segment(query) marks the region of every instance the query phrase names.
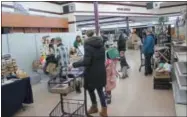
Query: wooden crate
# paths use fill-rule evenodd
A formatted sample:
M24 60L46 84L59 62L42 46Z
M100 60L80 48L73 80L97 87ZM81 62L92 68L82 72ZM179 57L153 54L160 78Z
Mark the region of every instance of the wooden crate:
M169 83L167 84L154 84L153 87L155 89L170 89L171 88L171 84Z

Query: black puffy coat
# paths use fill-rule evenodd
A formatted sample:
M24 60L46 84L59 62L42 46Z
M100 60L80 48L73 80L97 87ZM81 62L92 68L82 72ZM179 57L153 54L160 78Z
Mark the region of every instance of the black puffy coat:
M107 37L103 35L101 36L103 39L103 44L104 44L108 41L108 37Z
M118 49L119 53L121 51L126 51L126 40L124 36L123 37L123 33L121 33L118 40L117 45L118 43Z
M103 87L106 85L106 77L105 60L105 50L104 48L102 39L99 37L90 37L85 41L84 48L84 59L81 61L73 63L73 67L79 67L84 66L85 68L84 74L85 84L85 88L88 88L88 86L92 88L96 88Z

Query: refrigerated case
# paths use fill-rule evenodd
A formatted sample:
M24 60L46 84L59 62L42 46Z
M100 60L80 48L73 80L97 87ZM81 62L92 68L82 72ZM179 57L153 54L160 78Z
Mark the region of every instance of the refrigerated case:
M172 40L172 47L171 51L172 59L172 67L173 65L172 72L172 85L174 98L175 104L176 116L187 116L186 110L187 110L187 72L187 16L185 11L185 13L183 12L180 17L177 18L176 25L176 34L177 34L176 38Z

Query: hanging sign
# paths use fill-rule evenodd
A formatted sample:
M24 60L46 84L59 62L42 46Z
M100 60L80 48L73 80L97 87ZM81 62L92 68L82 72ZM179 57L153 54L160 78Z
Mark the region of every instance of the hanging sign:
M130 8L117 8L117 11L131 11Z

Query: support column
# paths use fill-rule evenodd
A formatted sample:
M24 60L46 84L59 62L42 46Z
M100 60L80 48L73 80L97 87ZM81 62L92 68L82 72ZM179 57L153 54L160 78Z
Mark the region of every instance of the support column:
M94 9L95 23L95 28L96 34L98 37L99 33L99 20L98 15L99 17L98 10L98 2L93 2L94 4Z
M129 36L129 30L130 32L129 25L129 19L130 18L126 17L126 26L127 32L127 36Z
M68 15L68 20L69 22L73 22L74 23L70 23L68 27L70 29L67 31L72 32L77 32L76 19L77 18L73 15Z

